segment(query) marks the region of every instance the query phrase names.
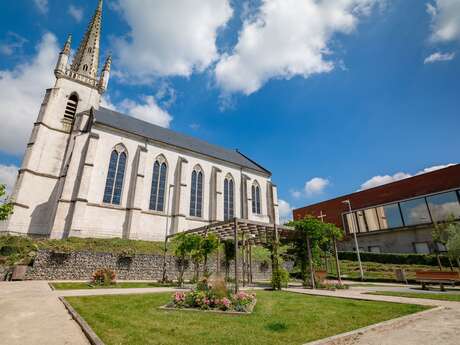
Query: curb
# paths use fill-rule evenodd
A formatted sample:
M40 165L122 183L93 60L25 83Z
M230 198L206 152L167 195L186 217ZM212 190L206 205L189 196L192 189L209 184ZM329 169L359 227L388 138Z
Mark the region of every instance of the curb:
M365 332L385 327L401 321L408 321L416 318L422 315L430 313L441 310L448 309L442 306L439 306L415 313L384 321L348 332L340 334L314 341L303 344L304 345L325 345L340 344L348 339L361 335Z
M67 310L72 317L77 323L78 324L89 341L91 345L105 345L92 329L87 323L63 297L59 297L59 299L64 305Z

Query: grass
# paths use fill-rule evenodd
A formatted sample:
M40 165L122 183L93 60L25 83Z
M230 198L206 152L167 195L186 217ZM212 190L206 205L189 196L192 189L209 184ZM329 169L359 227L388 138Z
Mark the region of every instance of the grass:
M405 270L407 280L415 280L415 272L419 270L433 270L440 271L437 266L414 265L394 264L386 264L371 262L362 262L364 272L365 280L370 281L378 281L395 282L395 275L394 271L398 268ZM346 275L348 279L359 279L360 277L358 262L354 261L340 260L341 275ZM332 275L336 276L335 266L328 271ZM447 268L444 268L445 271L451 271Z
M157 308L169 302L170 294L161 293L137 295L79 297L66 298L81 316L85 319L100 338L108 345L160 344L164 345L183 344L226 344L230 345L259 344L273 345L278 344L299 344L345 332L379 322L427 309L426 307L415 305L333 298L303 295L285 292L257 291L258 302L252 314L240 316L193 312L161 310Z
M160 282L118 282L118 283L106 286L91 285L91 283L87 282L63 282L61 283L50 283L54 289L59 290L72 290L91 289L95 289L118 288L142 288L163 287L167 287L176 286L173 284L164 284Z
M460 294L444 293L425 293L407 292L385 291L377 291L375 292L369 292L366 294L377 295L393 296L400 297L415 298L428 299L448 301L460 302Z

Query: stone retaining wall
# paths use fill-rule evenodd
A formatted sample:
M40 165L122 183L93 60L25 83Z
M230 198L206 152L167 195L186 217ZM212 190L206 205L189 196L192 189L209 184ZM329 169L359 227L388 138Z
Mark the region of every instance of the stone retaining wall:
M82 252L75 252L67 254L62 254L44 250L39 251L32 267L30 267L26 275L26 280L88 280L97 269L104 268L109 268L115 271L118 280L158 280L162 279L163 271L163 255L135 255L131 257L122 257L116 254L104 253ZM271 265L266 263L257 262L253 261L252 270L254 280L271 279ZM178 273L178 269L176 258L172 256L167 256L166 265L168 279L173 280L177 279ZM185 279L192 278L193 270L191 263L185 274ZM216 260L214 259L209 262L209 270L216 273ZM221 265L221 272L225 273L225 268ZM232 277L233 264L232 263L230 271Z

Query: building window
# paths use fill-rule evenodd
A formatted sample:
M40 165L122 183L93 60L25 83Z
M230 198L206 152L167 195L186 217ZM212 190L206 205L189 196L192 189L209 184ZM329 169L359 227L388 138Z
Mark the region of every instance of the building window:
M252 186L252 210L253 214L257 214L260 215L261 213L261 204L260 187L256 181Z
M460 205L457 196L455 192L449 192L430 196L426 198L433 221L438 222L445 221L452 217L456 219L460 218Z
M367 228L366 221L364 215L364 211L357 211L356 214L358 222L359 230L360 234L361 233L367 232Z
M224 181L224 220L229 220L233 218L234 218L234 182L232 177L231 176L227 176Z
M369 246L369 252L374 253L381 253L381 249L380 246Z
M423 254L428 254L430 253L430 249L428 243L426 242L415 242L414 244L413 242L414 248L416 253Z
M85 64L83 67L83 71L88 71L88 65Z
M127 156L123 146L120 145L112 151L110 158L109 166L104 194L103 202L109 204L120 205L121 200L124 177L126 165Z
M73 121L74 118L77 110L78 102L78 96L74 93L69 97L64 114L64 119L69 120L69 122Z
M403 227L404 226L398 204L391 204L383 206L376 208L379 222L381 229L387 229Z
M357 225L355 213L349 213L345 215L346 224L347 224L348 231L351 235L351 233L359 232L357 228Z
M203 173L200 167L195 167L192 173L191 180L191 188L190 211L190 216L202 217L202 211L203 189Z
M435 245L438 252L447 252L447 248L446 247L443 243L437 242L436 241Z
M406 226L410 226L429 223L431 222L431 220L425 199L424 197L417 199L406 201L400 203L401 211L403 216L404 222Z
M163 212L164 211L166 183L167 169L167 165L164 157L161 156L155 160L153 169L150 200L149 205L149 209L151 210Z
M368 231L375 231L380 229L378 219L377 212L375 208L369 208L371 209L367 209L363 212L365 213L365 217L368 229Z

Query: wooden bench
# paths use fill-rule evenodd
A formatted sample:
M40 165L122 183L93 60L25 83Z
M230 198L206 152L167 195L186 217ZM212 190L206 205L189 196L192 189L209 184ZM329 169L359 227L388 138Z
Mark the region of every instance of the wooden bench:
M431 271L416 271L416 280L422 284L422 289L426 289L426 284L439 284L441 291L445 291L444 284L455 284L456 282L460 282L460 276L459 272L453 272Z

